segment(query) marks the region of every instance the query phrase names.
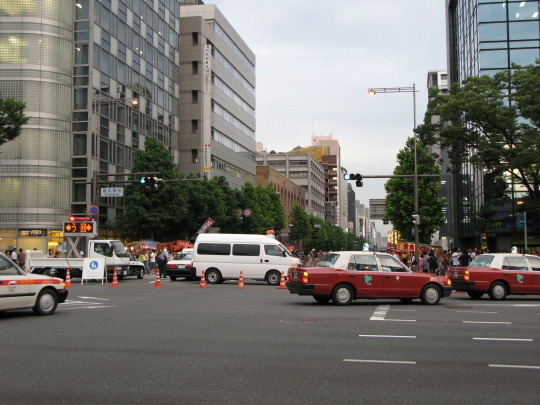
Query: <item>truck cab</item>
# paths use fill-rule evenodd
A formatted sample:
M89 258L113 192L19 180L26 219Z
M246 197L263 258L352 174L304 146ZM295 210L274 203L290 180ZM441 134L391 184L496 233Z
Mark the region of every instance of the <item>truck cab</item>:
M138 274L131 274L130 263L130 253L126 251L122 243L116 240L90 240L88 243L88 257L105 257L106 269L107 277L111 278L116 268L118 278L122 279L131 275L135 276Z

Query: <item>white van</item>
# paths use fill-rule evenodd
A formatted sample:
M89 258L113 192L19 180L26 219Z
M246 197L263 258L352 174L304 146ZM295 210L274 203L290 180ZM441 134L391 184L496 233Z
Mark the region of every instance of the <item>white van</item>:
M279 285L283 271L286 276L289 267L295 265L300 266L300 260L293 257L289 250L278 241L263 235L243 234L228 234L210 233L198 235L194 245L193 265L196 269L196 276L201 277L204 270L206 282L210 284L220 283L228 279L239 279L240 271L242 272L244 279L261 280L271 285Z

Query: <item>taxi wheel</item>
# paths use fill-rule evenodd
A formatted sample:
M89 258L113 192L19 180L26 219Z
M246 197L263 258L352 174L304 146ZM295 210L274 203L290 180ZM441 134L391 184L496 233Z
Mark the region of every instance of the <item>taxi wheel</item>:
M217 284L222 282L222 278L221 274L218 270L214 269L210 269L205 272L205 278L207 283L212 284Z
M144 269L143 269L141 270L140 271L138 275L137 273L137 278L139 279L143 279L144 275Z
M352 302L353 298L353 292L351 287L345 284L340 284L333 289L332 296L332 300L334 305L348 305Z
M484 294L483 292L475 291L468 291L467 294L468 294L470 298L475 299L480 299Z
M331 297L327 296L315 295L313 297L318 303L322 304L326 304L330 301Z
M37 315L50 315L54 313L58 304L58 299L57 295L53 290L49 288L44 288L39 294L36 300L35 306L33 308L34 313Z
M496 282L491 285L489 292L489 295L492 300L503 300L506 298L507 292L507 288L505 284L501 282Z
M441 298L441 292L439 288L435 285L431 284L430 285L426 285L423 289L421 293L421 297L420 297L422 302L427 305L433 305L438 304Z
M266 280L269 285L280 285L281 275L278 271L270 271L267 276L267 278Z

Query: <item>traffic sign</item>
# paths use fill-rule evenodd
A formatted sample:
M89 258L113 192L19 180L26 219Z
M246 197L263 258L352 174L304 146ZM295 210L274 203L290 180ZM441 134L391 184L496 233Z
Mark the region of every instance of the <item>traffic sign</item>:
M246 217L250 217L252 214L252 210L250 209L245 209L243 213L244 216Z
M99 212L99 208L96 206L91 206L89 209L89 213L92 215L97 215Z
M71 235L72 236L82 236L86 235L88 236L96 234L96 225L95 221L85 221L69 222L63 222L63 231L65 236Z

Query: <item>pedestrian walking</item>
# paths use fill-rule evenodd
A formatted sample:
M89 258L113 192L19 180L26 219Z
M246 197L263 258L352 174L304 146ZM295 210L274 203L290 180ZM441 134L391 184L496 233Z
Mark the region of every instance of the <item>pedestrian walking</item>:
M152 273L155 273L156 271L156 255L154 251L155 250L151 250L149 255L150 267Z
M24 253L22 248L19 248L19 252L17 255L18 263L20 267L24 270L25 270L26 254Z
M158 256L157 262L159 269L160 278L165 278L167 277L166 272L166 267L169 256L167 250L167 249L162 248L159 253Z
M18 259L16 251L16 249L13 249L11 252L10 256L13 262L15 262L17 264Z

